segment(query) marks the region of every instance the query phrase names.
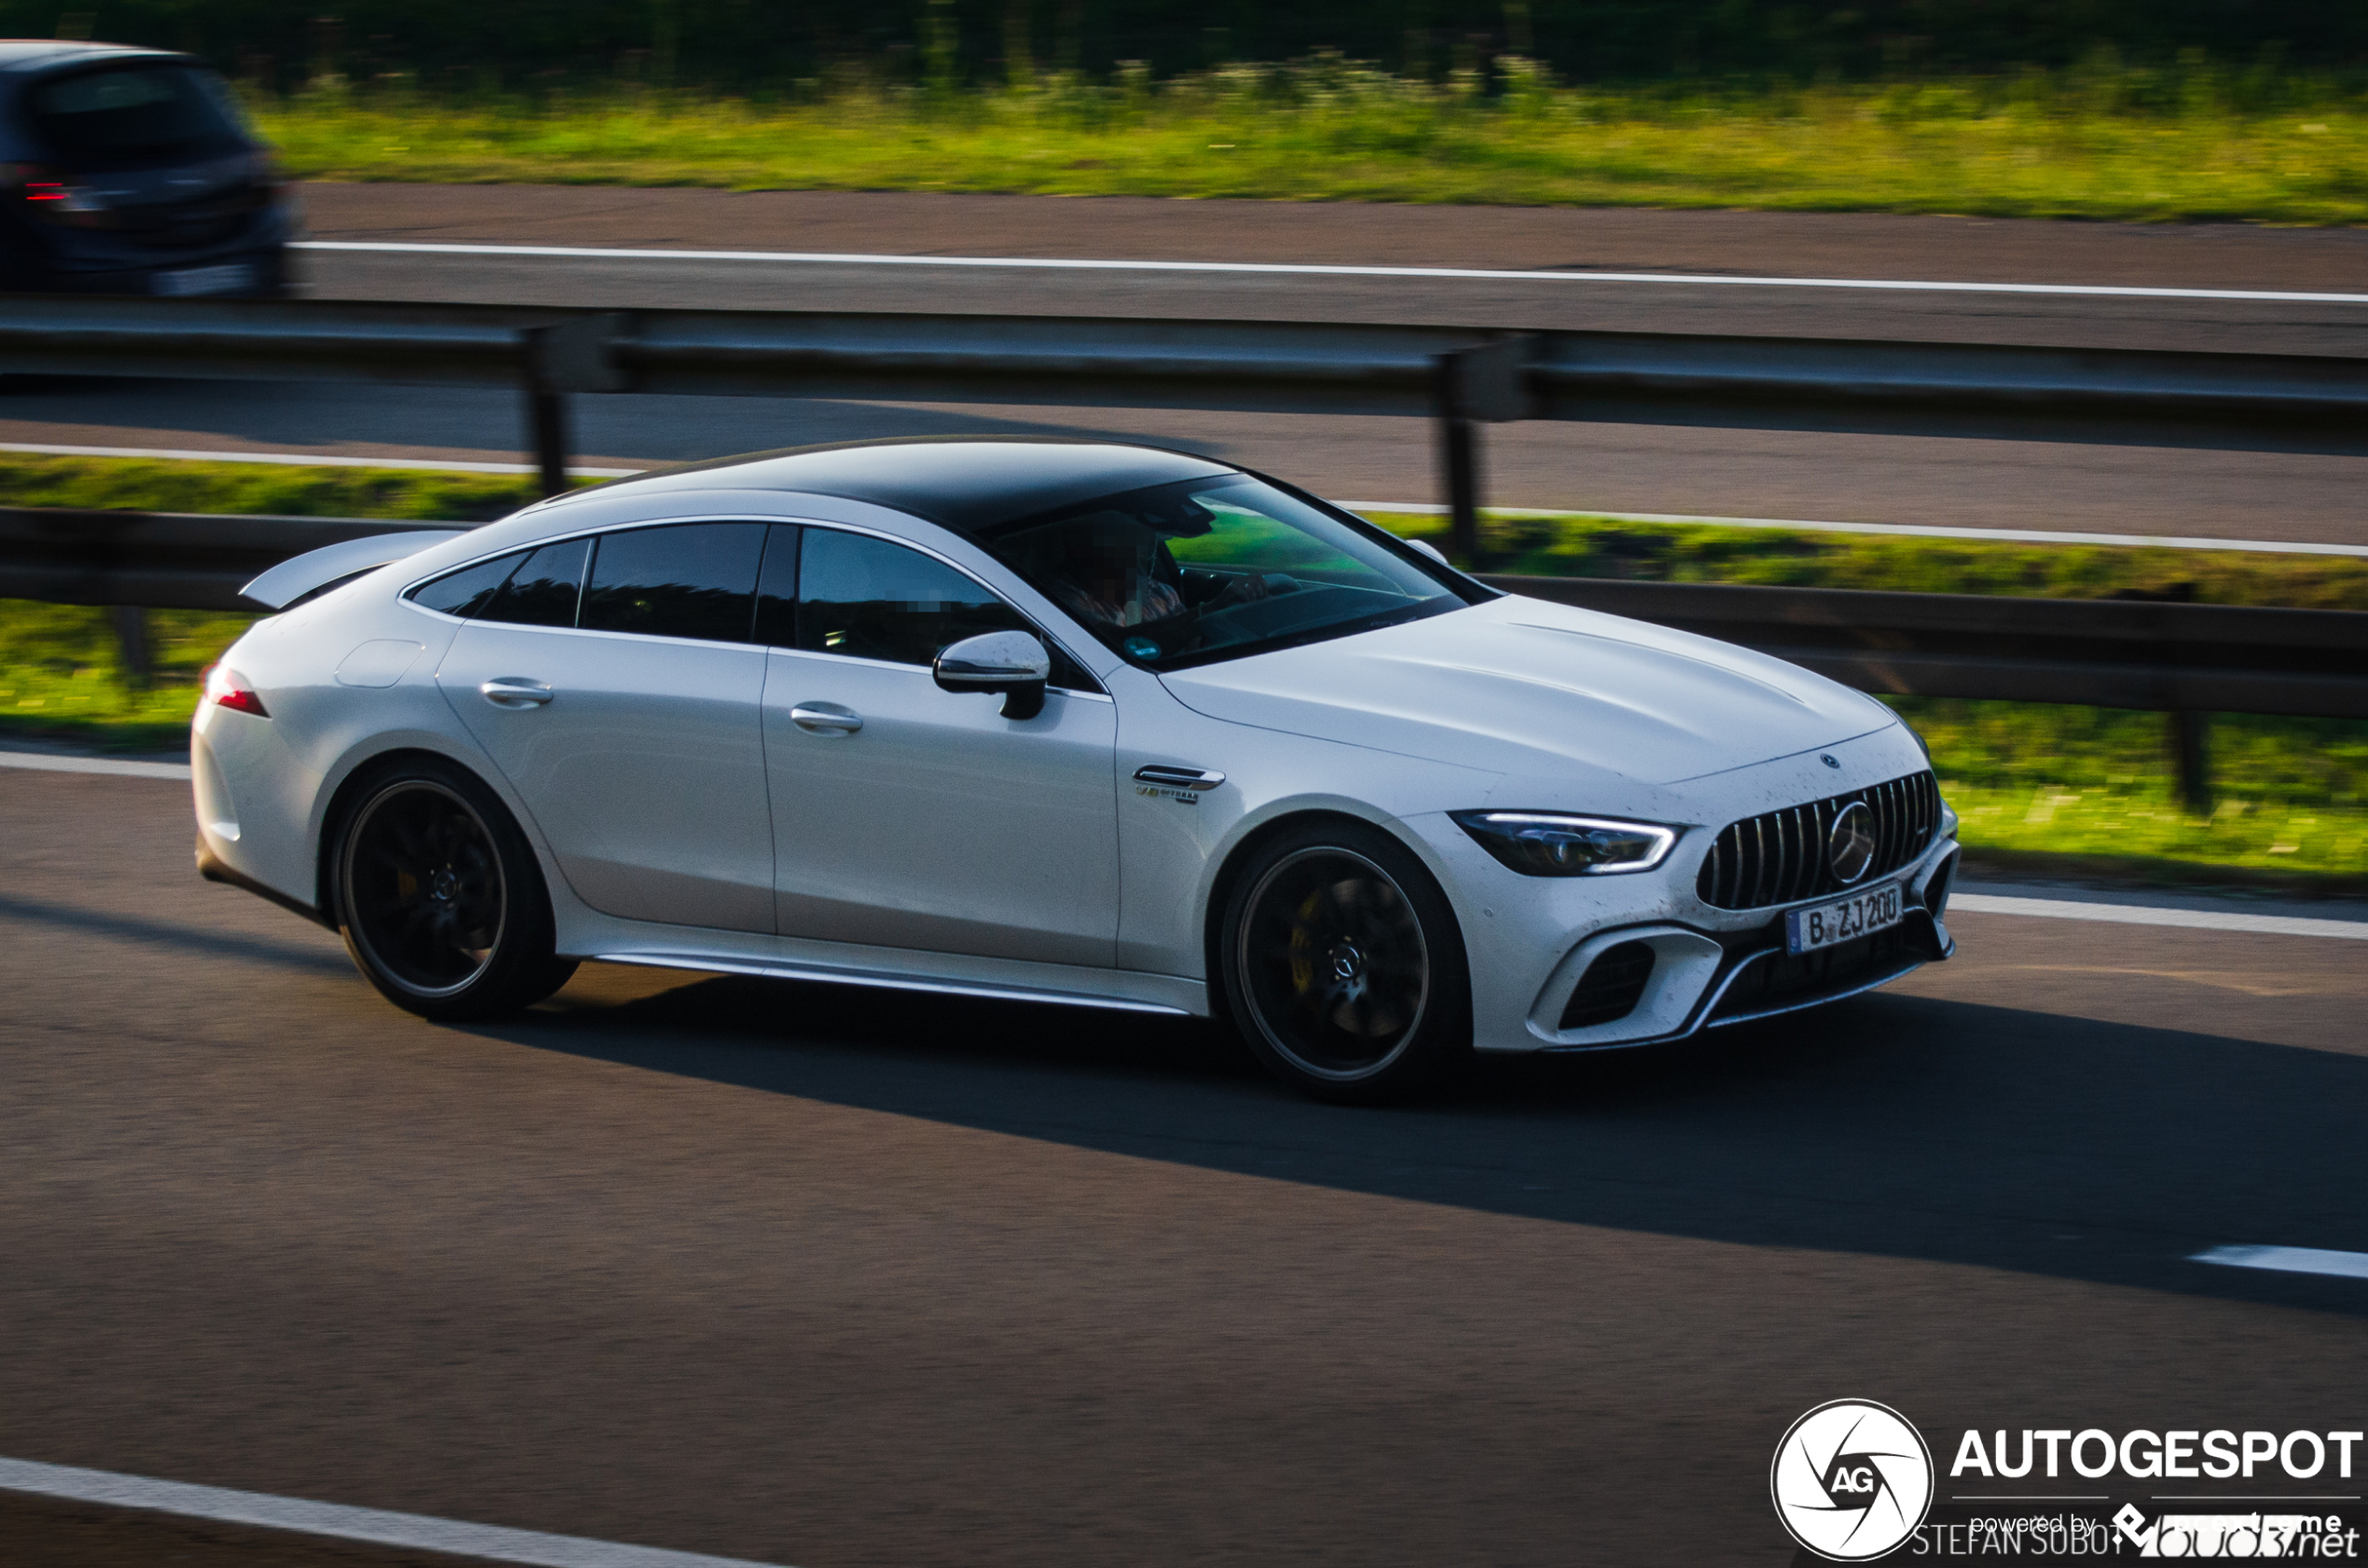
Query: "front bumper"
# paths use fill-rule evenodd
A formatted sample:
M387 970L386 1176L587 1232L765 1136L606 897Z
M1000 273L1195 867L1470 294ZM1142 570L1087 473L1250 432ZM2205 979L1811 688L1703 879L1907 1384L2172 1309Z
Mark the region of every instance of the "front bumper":
M1890 874L1902 887L1903 917L1899 926L1809 955L1785 952L1785 913L1823 900L1737 912L1718 910L1652 888L1648 878L1600 879L1604 894L1633 897L1630 911L1599 906L1582 931L1551 920L1521 920L1500 905L1481 915L1488 941L1561 954L1543 976L1475 953L1475 1047L1487 1052L1579 1052L1659 1044L1715 1028L1825 1004L1887 984L1955 951L1944 917L1960 850L1953 837L1944 832L1914 860ZM1635 958L1638 946L1651 953L1650 971L1640 986L1615 1000L1616 1016L1574 1003L1583 985L1596 997L1602 975Z

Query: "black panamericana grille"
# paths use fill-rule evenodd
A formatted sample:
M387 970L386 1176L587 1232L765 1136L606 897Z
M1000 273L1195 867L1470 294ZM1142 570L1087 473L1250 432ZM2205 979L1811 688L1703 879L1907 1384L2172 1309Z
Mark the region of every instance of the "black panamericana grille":
M1928 770L1816 802L1766 813L1729 825L1719 833L1699 874L1696 891L1703 902L1718 908L1742 910L1777 905L1845 890L1831 870L1825 846L1836 817L1852 802L1865 801L1873 815L1876 847L1873 862L1852 886L1869 882L1906 864L1929 845L1941 818L1941 801L1934 775Z

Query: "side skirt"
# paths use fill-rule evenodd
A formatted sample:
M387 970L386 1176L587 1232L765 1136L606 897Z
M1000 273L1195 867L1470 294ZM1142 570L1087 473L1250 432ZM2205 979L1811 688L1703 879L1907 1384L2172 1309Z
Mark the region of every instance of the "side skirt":
M844 984L927 993L1110 1010L1163 1016L1193 1017L1187 1008L1146 1000L1008 984L920 977L741 957L731 958L685 954L643 954L629 952L604 952L588 956L596 962Z

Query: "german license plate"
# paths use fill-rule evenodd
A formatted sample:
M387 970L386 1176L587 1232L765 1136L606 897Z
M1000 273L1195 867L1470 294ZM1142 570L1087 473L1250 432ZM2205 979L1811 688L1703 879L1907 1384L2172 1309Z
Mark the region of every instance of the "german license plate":
M1898 925L1902 918L1902 888L1894 883L1827 902L1786 913L1786 945L1788 953L1796 955L1828 947Z
M213 266L160 272L153 275L152 291L160 296L199 296L236 292L254 286L255 268L249 263L232 263Z

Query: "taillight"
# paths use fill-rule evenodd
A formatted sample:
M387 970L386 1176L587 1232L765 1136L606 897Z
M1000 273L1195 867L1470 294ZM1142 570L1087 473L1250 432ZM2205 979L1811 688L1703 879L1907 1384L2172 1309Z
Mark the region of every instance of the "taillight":
M205 679L204 700L217 706L266 719L269 716L259 696L246 680L226 665L215 665L207 671Z
M37 163L0 164L0 172L11 191L29 204L36 205L49 219L80 227L91 227L104 220L100 216L107 212L107 202L90 188L58 176L58 172Z
M32 163L0 164L0 177L20 191L28 201L64 201L68 186L45 166Z

